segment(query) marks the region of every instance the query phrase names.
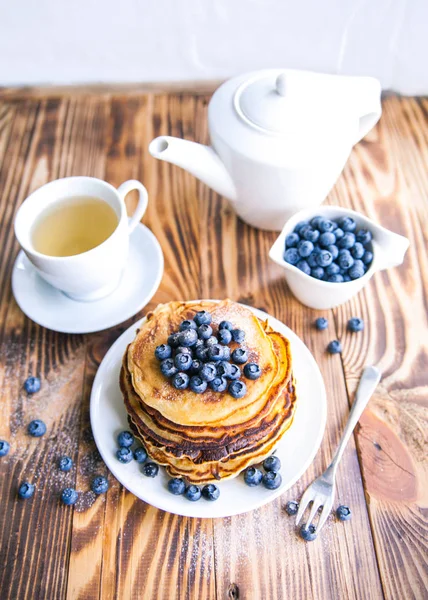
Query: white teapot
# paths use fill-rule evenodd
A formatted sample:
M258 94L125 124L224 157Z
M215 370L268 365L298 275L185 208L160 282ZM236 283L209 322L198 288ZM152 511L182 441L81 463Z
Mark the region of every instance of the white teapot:
M149 150L152 156L182 167L231 201L238 215L246 222L255 227L271 230L280 230L289 217L301 210L315 207L322 203L339 176L353 147L376 123L381 116L380 83L374 78L330 75L294 70L269 69L239 76L227 81L216 90L210 102L208 110L209 129L212 147L168 136L159 137L150 142Z

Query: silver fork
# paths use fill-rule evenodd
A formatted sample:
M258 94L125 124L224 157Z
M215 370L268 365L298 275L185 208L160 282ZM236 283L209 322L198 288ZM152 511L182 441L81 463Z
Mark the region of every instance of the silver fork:
M308 506L312 501L312 505L308 520L306 521L305 530L309 527L320 508L323 507L316 529L316 533L319 533L332 509L335 496L335 480L337 468L342 456L347 443L359 419L381 378L381 371L372 365L365 368L360 380L352 407L340 442L335 455L331 463L324 473L315 480L306 490L300 502L296 518L296 527Z

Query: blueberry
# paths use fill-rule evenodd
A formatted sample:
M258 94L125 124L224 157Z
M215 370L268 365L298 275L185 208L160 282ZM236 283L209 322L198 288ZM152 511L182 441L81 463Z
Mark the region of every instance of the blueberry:
M245 470L244 475L244 479L245 483L250 487L254 487L257 486L261 483L263 475L261 471L258 469L254 467L250 467Z
M338 260L338 264L341 268L346 270L352 267L354 263L354 260L349 251L350 250L341 250L339 253Z
M124 464L130 463L133 458L133 455L132 450L128 447L120 447L116 452L116 456L119 461L120 462Z
M205 340L206 340L212 336L213 332L212 328L210 325L206 324L202 324L202 325L198 327L198 335L200 339Z
M184 493L185 498L190 501L194 502L199 500L201 497L201 491L199 487L195 485L189 485L186 489Z
M180 333L172 333L168 338L168 345L172 347L173 348L177 348L180 344L180 337L179 339Z
M351 511L348 506L341 505L336 509L336 514L337 518L341 521L346 521L351 519Z
M226 377L215 377L209 384L212 390L216 392L223 392L227 389L228 383Z
M207 388L207 382L203 380L200 376L196 375L195 375L190 378L189 386L191 390L192 391L196 393L204 393Z
M324 269L321 267L317 267L311 269L311 273L310 271L311 276L315 278L320 280L323 278L324 274Z
M177 369L175 366L174 361L172 358L168 358L164 360L163 360L160 365L160 369L163 375L167 377L171 377L177 373Z
M218 344L218 339L216 336L212 336L206 340L205 341L205 347L208 348L213 345L216 344Z
M366 265L370 265L373 259L373 253L370 251L366 250L362 258L362 262Z
M189 384L189 376L184 372L177 372L173 377L171 381L171 382L175 389L180 390L188 389L187 388Z
M343 280L344 282L348 282L352 280L351 279L350 277L346 272L343 276Z
M230 372L228 376L227 375L228 379L233 380L237 380L239 379L241 375L241 371L239 367L235 364L231 364L230 367Z
M44 422L41 420L37 419L30 422L27 428L27 432L32 436L35 437L39 437L43 436L46 432L46 426Z
M196 351L197 348L201 347L205 347L204 340L202 340L198 338L197 342L195 344L192 348L192 351Z
M129 448L134 442L134 438L133 434L129 431L123 431L118 434L117 439L117 440L119 447Z
M309 266L312 269L316 268L318 266L317 261L317 256L320 250L320 249L316 247L309 257L307 257L307 262Z
M285 247L288 248L296 247L298 243L300 240L300 236L296 233L293 232L286 236L285 245Z
M183 495L185 491L186 487L184 480L180 478L173 478L168 481L167 488L168 486L168 491L174 495Z
M220 495L220 491L218 487L214 484L206 484L202 489L202 495L205 499L210 501L214 501L218 499Z
M339 227L334 230L334 233L336 240L337 241L343 237L344 235L344 231Z
M223 360L218 362L217 361L216 368L217 376L222 377L228 377L231 372L232 365L228 362Z
M372 233L368 230L363 228L363 229L358 230L356 233L356 237L357 241L364 245L366 245L370 242L372 241Z
M246 395L247 389L245 383L244 383L240 380L234 380L229 384L228 391L231 396L237 399L239 399Z
M270 456L264 460L263 465L264 470L268 472L270 471L275 472L279 472L279 471L281 467L281 463L279 458L275 456Z
M298 223L297 223L295 227L294 228L294 232L299 233L302 228L308 225L308 221L302 221Z
M315 325L316 329L320 331L328 328L328 321L326 318L320 317L315 320Z
M39 378L37 377L28 377L24 383L24 385L25 391L29 394L33 394L39 391L41 387L41 382Z
M67 472L71 470L73 466L73 462L71 458L67 456L62 456L59 460L58 465L60 470L64 472Z
M201 361L197 359L193 360L189 370L189 374L194 375L198 374L203 365L202 361Z
M232 359L234 363L239 364L243 364L248 361L248 353L246 349L244 348L236 348L232 353Z
M337 340L334 340L330 342L327 347L327 351L331 354L334 354L341 353L342 349L341 343Z
M186 353L187 354L180 353L175 356L174 362L175 366L178 370L179 371L185 371L189 370L193 362L192 356L191 355Z
M233 327L232 323L226 320L222 320L224 321L221 321L218 328L219 330L226 329L230 331L234 330L233 329Z
M208 357L210 360L217 361L223 360L224 356L223 348L224 347L219 344L212 344L208 349Z
M18 492L18 496L23 499L28 499L32 497L34 493L36 487L32 484L27 482L23 482L19 487Z
M204 310L197 312L194 318L195 323L199 326L203 324L207 324L209 325L212 321L212 317L210 313L207 311Z
M339 265L333 262L325 269L326 274L328 275L332 275L336 274L340 272L340 269Z
M296 265L297 268L303 272L308 275L310 275L311 271L311 269L307 261L303 259L300 259Z
M364 328L364 323L363 319L354 317L348 321L348 323L347 327L349 331L354 332L358 332L363 330Z
M335 237L334 233L328 231L320 235L319 244L320 246L325 248L331 245L334 245L336 241L336 237Z
M314 229L309 225L307 225L300 230L300 236L305 240L315 243L317 242L320 236L320 232L318 230Z
M261 369L259 365L255 363L247 363L244 367L243 371L245 376L246 377L251 380L254 380L258 379L261 375Z
M305 240L301 240L298 245L297 247L300 257L305 258L309 256L312 252L314 248L314 246L312 242Z
M342 238L337 242L337 246L342 249L348 249L352 248L355 243L355 235L351 232L346 232Z
M155 478L159 471L159 467L156 463L150 462L149 462L145 464L144 465L142 469L143 474L147 476L148 477Z
M147 459L148 456L146 451L144 447L143 446L139 446L134 450L133 455L134 459L139 463L144 463Z
M243 330L239 329L233 329L231 333L232 333L232 338L234 342L239 343L243 343L243 342L245 339L245 333Z
M193 353L192 348L181 346L179 346L175 351L175 356L179 354L187 354L193 357Z
M306 541L312 541L316 539L317 535L315 526L311 524L308 528L306 528L306 524L303 524L300 529L300 536Z
M328 275L328 277L327 281L330 282L341 283L345 280L344 279L341 273L336 273L334 274Z
M267 471L263 476L262 480L263 484L266 488L270 490L274 490L278 488L280 486L282 482L282 478L280 474L280 473L272 471Z
M330 232L331 232L336 228L336 224L332 221L327 219L322 218L319 222L318 228L321 233Z
M335 260L337 259L339 254L339 250L337 246L335 245L331 245L326 248L332 255L334 261Z
M204 347L197 347L195 353L196 356L198 360L202 363L203 363L208 360L208 348Z
M284 260L288 263L294 265L299 261L300 257L299 253L296 248L290 248L285 251L284 256Z
M107 478L104 476L98 476L93 479L93 480L91 484L91 488L94 493L98 495L105 493L106 493L109 488L109 484Z
M171 357L172 353L172 349L169 345L165 344L164 344L157 346L155 350L155 357L159 360L163 360Z
M351 255L352 255L354 259L361 259L363 256L365 252L364 246L359 242L355 242L354 246L350 249Z
M332 263L333 259L332 255L329 251L325 250L322 250L317 256L317 262L318 266L325 267L326 267Z
M203 366L200 371L199 375L202 380L206 382L210 382L211 381L216 377L217 373L217 371L216 364L212 362L208 362L203 365Z
M353 266L349 269L348 273L351 279L354 280L359 278L363 276L365 272L364 265L361 260L356 260Z
M289 516L293 516L297 514L299 506L299 504L295 501L288 501L285 508L286 511Z
M198 334L195 330L191 329L186 330L179 333L179 345L182 346L186 347L190 347L195 345L198 339Z
M61 498L62 502L66 505L73 505L77 502L78 498L78 493L75 489L71 488L66 488L62 491L61 496Z
M323 217L318 215L317 215L310 220L310 225L315 229L319 229L319 224L322 219L323 221Z
M221 329L220 331L219 329L217 336L220 344L224 345L228 345L232 340L232 333L227 329Z
M197 328L195 321L191 320L184 320L180 325L179 329L180 331L184 331L190 329L196 330Z
M225 361L229 361L231 357L231 350L229 346L224 346L223 349L223 360Z
M0 457L5 456L7 455L10 449L10 444L5 440L0 440Z
M356 228L356 223L354 219L353 218L348 216L349 217L342 217L338 222L339 227L345 232L354 232Z

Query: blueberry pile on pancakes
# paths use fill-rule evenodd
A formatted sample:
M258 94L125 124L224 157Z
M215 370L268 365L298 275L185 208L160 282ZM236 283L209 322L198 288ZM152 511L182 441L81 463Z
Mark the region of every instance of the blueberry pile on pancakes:
M164 465L171 476L184 478L192 484L234 477L250 465L262 462L274 449L292 423L296 399L289 341L243 306L227 300L222 302L203 301L195 302L172 302L158 306L154 312L149 314L124 354L120 383L131 428L144 445L150 457L159 464Z

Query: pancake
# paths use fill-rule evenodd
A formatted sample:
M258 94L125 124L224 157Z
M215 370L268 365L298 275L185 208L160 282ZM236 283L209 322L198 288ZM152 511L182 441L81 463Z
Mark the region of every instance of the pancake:
M144 444L151 458L168 469L169 475L185 477L189 482L198 483L234 477L249 465L259 463L271 453L292 422L296 401L295 384L292 377L290 344L287 339L260 320L248 309L230 301L217 303L205 302L173 302L160 306L150 314L124 355L120 383L131 428ZM248 394L237 400L226 392L220 393L208 389L200 395L189 390L176 390L160 371L159 362L154 356L155 347L164 343L170 334L177 330L184 319L191 319L200 309L211 312L213 330L221 320L231 321L235 328L244 329L246 336L245 343L249 356L249 361L259 363L263 374L256 380L245 379ZM231 350L239 344L231 343Z

